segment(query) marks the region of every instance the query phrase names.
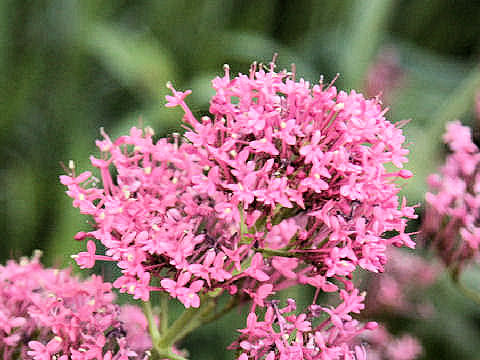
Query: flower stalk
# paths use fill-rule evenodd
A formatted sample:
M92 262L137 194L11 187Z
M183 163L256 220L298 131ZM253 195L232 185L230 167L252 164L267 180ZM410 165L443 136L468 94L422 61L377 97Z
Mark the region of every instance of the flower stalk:
M193 331L204 323L204 319L211 313L215 306L213 299L207 299L205 296L202 300L202 305L198 308L187 308L182 314L161 336L155 343L157 347L163 351L170 348L177 342Z

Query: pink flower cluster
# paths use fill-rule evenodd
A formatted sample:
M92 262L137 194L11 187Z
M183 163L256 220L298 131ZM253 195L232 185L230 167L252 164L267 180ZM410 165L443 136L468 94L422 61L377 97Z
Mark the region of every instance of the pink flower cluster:
M363 308L364 294L359 295L356 289L350 295L344 290L340 290L342 301L337 307L324 307L312 304L306 313L295 315L296 305L294 299L288 299L288 305L280 309L278 300L269 302L263 321L259 321L255 313L250 313L247 319L247 328L239 330L241 335L238 341L230 346L234 349L238 349L240 353L238 360L259 359L269 360L280 359L315 359L324 360L337 359L366 360L366 353L364 347L353 343L353 339L365 329L371 330L376 328L377 324L372 322L362 326L350 314L360 312Z
M370 277L368 283L368 296L366 302L366 313L370 316L374 316L385 312L395 313L412 317L425 317L429 315L433 312L433 305L426 302L420 297L421 291L426 289L436 281L440 271L438 264L425 260L421 256L399 249L391 248L387 253L389 261L383 274L375 274ZM411 279L415 279L414 283Z
M357 339L362 341L368 348L368 360L413 360L419 358L422 354L422 347L417 339L411 335L405 334L398 336L394 336L389 333L386 328L380 326L372 332L365 332Z
M254 308L268 306L267 298L279 290L295 284L309 284L323 292L338 292L344 300L359 297L351 281L352 273L359 267L376 273L384 270L388 245L415 247L405 228L408 219L415 217L414 208L399 200L397 179L408 179L412 174L402 166L407 161L402 130L385 119L384 111L376 99L368 100L355 92L338 92L334 86L321 83L313 86L303 80L295 81L295 74L254 65L249 74L230 78L228 66L224 76L212 80L215 93L210 104L211 115L196 119L184 101L190 91L180 92L168 85L174 94L167 97L167 107L180 106L185 112L184 120L187 130L181 143L179 138L152 140L153 130L132 128L130 134L113 141L106 135L97 145L102 153L101 158L91 158L93 166L100 170L102 187L89 172L60 177L74 206L93 218L94 230L77 234L76 239L95 238L106 247L106 255L97 254L95 242L89 239L86 250L75 257L82 268L91 268L97 260L115 261L123 273L112 285L140 299L148 300L151 291L165 291L188 307L200 307L204 295L216 296L225 291L242 300L253 299L251 319L256 318ZM336 329L330 339L343 339L343 332L352 333L353 326L348 314L353 308L345 307L341 316L325 309ZM315 329L301 341L305 348L318 346L328 327L308 325ZM245 334L254 345L259 334ZM332 349L338 340L325 340ZM276 315L264 321L283 321ZM260 358L258 354L248 352L247 358ZM387 231L395 235L387 239L382 236ZM268 335L277 345L275 333ZM388 172L391 164L400 169Z
M119 319L119 314L123 313L122 318L130 327L139 322L138 317L131 317L132 312L122 310L112 303L114 296L111 291L111 285L94 276L86 281L81 281L71 276L68 270L44 269L36 256L32 259L23 259L18 263L10 260L6 266L0 266L0 353L1 359L68 360L91 360L95 359L114 360L144 359L151 345L148 341L148 333L141 322L136 333L137 338L147 339L140 342L132 342L132 335Z
M427 205L423 227L423 233L425 237L430 238L433 245L446 266L459 269L469 260L473 258L478 258L478 254L480 242L480 174L479 170L480 154L478 147L473 143L470 128L461 125L459 121L455 121L448 124L444 139L452 152L447 158L439 174L433 174L428 177L429 188L433 191L426 194Z

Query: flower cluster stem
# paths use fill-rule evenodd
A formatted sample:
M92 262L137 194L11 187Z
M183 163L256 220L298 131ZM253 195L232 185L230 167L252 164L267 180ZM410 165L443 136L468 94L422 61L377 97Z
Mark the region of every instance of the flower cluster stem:
M154 349L154 353L153 351L151 359L154 360L163 360L167 359L174 360L187 360L186 358L180 355L176 354L170 349Z
M172 326L172 330L170 338L167 340L172 342L172 345L183 338L190 333L205 323L205 319L208 317L215 307L215 302L210 299L201 307L195 310L192 317L186 317L187 321L186 323L183 321L178 324L183 326L176 327Z
M215 321L219 319L228 313L237 306L240 302L240 298L237 296L233 296L219 313L214 313L204 319L204 324L206 324Z
M148 326L153 345L151 359L154 360L158 359L187 360L180 355L173 353L172 349L175 343L182 339L187 335L205 323L212 321L211 314L215 307L215 300L207 297L202 299L202 306L198 308L192 308L186 309L180 317L170 326L168 326L168 299L165 295L161 300L161 319L160 332L156 324L152 308L150 302L143 302L144 313L148 321Z
M158 343L157 343L160 348L167 348L172 346L178 338L179 333L183 331L185 327L190 326L194 323L200 309L190 308L185 310L181 316L174 322L162 336Z
M150 301L145 301L147 302L143 302L143 310L146 317L148 321L148 327L151 338L153 344L156 344L160 339L160 334L158 329L155 323L155 321L152 308Z
M298 253L286 251L285 250L277 249L259 248L255 251L259 252L268 257L275 256L285 257L290 258L298 257L300 256Z
M153 346L151 357L152 360L168 359L175 360L187 360L186 358L172 352L173 345L202 325L215 321L229 312L239 304L239 298L235 296L231 298L221 311L217 313L211 313L214 311L216 304L215 298L208 297L206 296L202 298L202 305L198 308L189 308L184 311L181 316L168 327L168 296L162 296L160 311L161 311L160 332L156 324L152 308L150 302L143 303L143 307L145 315L148 321L148 326Z
M167 348L163 348L159 346L161 340L161 336L156 324L155 321L151 304L149 301L143 303L144 313L148 321L148 326L153 346L150 359L153 360L161 360L166 358L173 360L188 360L183 357L174 353L171 346ZM161 321L163 323L165 319L162 318Z
M168 307L169 296L165 293L162 293L160 299L160 307L161 315L160 330L163 335L168 329L169 324Z

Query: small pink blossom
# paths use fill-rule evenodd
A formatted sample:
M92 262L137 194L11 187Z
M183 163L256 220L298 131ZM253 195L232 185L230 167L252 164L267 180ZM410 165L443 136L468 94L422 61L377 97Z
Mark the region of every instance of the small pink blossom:
M183 286L190 282L191 274L186 272L181 274L177 282L170 279L165 279L161 280L161 284L164 289L169 292L172 297L177 298L183 303L186 308L192 307L197 308L200 306L200 299L197 293L202 289L204 282L200 280L197 280L191 283L192 284L188 287Z
M35 360L50 360L52 356L59 351L62 343L62 338L56 337L51 340L45 345L37 341L30 341L28 344L31 350L26 353L31 356Z
M95 257L96 247L95 243L91 240L90 239L87 243L87 252L81 252L77 255L72 256L80 267L80 268L84 269L87 268L91 268L94 266L95 262Z
M260 253L256 253L253 257L250 265L246 271L244 271L244 275L247 275L252 277L261 282L269 280L269 276L262 270L264 266L264 261L262 256Z

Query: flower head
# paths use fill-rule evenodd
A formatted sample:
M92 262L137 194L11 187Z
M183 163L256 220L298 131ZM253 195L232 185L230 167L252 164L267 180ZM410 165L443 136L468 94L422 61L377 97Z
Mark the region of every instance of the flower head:
M122 320L130 323L128 314L119 318L119 307L113 304L114 295L111 291L111 285L103 282L99 277L94 276L88 280L81 281L70 275L69 270L44 269L36 256L32 259L23 259L18 263L11 260L4 266L0 266L0 352L7 358L17 358L39 360L59 359L63 360L72 359L84 360L95 359L126 359L123 354L129 354L130 358L142 359L152 344L139 345L130 341L133 335L129 328L125 328ZM142 328L143 336L147 336L146 328Z
M349 315L350 311L355 311L347 303L352 301L363 300L363 296L358 297L356 293L348 294L344 293L343 302L335 308L325 310L313 304L306 313L295 314L295 302L290 298L286 307L281 308L278 301L269 302L263 321L259 321L257 315L252 312L248 315L246 328L239 330L241 337L229 347L240 352L239 360L254 360L267 359L272 360L295 359L314 359L337 360L344 359L365 360L365 349L352 340L365 330L371 330L377 327L376 323L360 324Z
M102 154L100 159L92 158L92 164L99 169L103 186L97 187L88 173L61 177L75 206L94 219L94 230L80 236L94 238L106 247L106 255L97 255L92 244L75 259L83 267L92 266L94 260L115 261L123 272L113 286L146 301L150 291L166 291L188 307L199 307L203 294L235 289L253 298L257 304L264 304L264 294L298 283L315 285L318 289L334 291L339 288L332 280L347 283L357 266L375 272L383 271L388 245L414 247L413 243L405 229L407 219L415 217L413 209L397 197L400 189L395 180L408 178L412 174L403 168L407 154L401 129L385 119L383 109L376 99L369 100L354 91L347 93L321 83L313 85L286 71L276 72L273 63L268 69L254 64L249 74L231 78L228 66L224 75L212 81L216 93L210 103L210 115L197 120L184 101L189 92L178 92L169 84L174 95L168 97L168 106L180 106L185 112L184 121L188 129L181 143L178 136L153 142L153 130L131 129L130 134L113 141L104 133L104 140L97 142ZM399 235L387 239L382 234L393 231ZM401 170L388 171L392 164ZM112 179L111 169L118 175Z

